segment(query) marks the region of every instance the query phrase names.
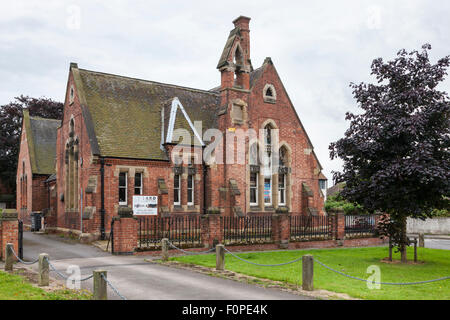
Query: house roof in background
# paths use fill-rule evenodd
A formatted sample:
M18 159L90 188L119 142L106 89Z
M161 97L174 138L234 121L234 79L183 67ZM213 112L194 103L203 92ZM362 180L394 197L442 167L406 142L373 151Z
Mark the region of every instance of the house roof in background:
M60 120L42 118L40 117L33 117L29 115L29 111L25 108L24 113L24 121L27 138L27 142L29 150L30 161L33 174L51 174L55 173L56 144L57 130L61 123Z

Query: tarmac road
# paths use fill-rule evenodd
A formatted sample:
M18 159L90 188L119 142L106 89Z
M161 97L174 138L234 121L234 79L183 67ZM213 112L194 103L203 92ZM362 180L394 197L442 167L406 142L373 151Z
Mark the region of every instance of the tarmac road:
M153 300L269 300L308 300L312 298L292 294L275 289L267 289L235 281L213 277L186 270L172 268L144 261L145 256L113 256L95 247L65 240L55 235L36 234L24 231L24 259L30 261L36 259L39 254L44 252L49 254L50 260L57 270L64 274L70 265L80 266L82 277L92 274L93 270L102 269L108 272L108 279L126 299ZM92 279L82 282L82 288L92 290ZM109 299L120 299L109 287L108 294ZM61 279L55 272L51 271L51 277ZM31 267L37 271L37 263Z

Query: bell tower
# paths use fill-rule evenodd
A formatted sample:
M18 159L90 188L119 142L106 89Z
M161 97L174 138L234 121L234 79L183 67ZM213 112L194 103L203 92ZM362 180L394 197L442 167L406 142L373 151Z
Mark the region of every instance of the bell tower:
M249 26L250 18L243 16L241 16L233 21L235 28L231 31L226 43L217 67L221 73L221 90L232 88L237 88L247 90L249 90L250 84L250 73L252 70L250 55L250 33Z

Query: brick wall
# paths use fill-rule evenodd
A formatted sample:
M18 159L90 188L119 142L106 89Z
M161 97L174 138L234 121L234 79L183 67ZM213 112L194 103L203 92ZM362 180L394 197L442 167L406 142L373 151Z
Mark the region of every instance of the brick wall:
M6 245L8 243L12 243L14 248L15 252L18 253L18 215L16 210L9 209L11 210L5 210L0 217L0 250L1 248L0 257L3 261L4 258Z
M133 254L135 249L137 245L138 237L138 223L136 218L132 217L115 217L114 220L113 244L114 248L114 254Z
M340 212L330 216L326 221L329 225L331 237L324 237L325 240L295 241L291 241L290 236L290 224L289 215L283 214L277 214L272 216L272 239L268 239L265 243L245 244L237 244L227 245L227 247L236 251L243 250L263 250L286 249L317 248L334 247L347 246L345 247L379 245L387 242L383 239L372 237L345 239L345 216ZM114 252L124 254L134 253L138 243L138 223L137 219L132 217L131 209L127 209L129 217L114 217L114 234L113 238L114 248ZM223 220L219 214L210 214L201 216L201 236L203 248L211 248L216 244L223 243ZM190 250L199 251L198 247Z

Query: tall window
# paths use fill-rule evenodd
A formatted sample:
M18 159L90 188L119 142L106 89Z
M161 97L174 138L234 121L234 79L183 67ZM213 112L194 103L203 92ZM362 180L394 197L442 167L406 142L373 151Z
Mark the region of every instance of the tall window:
M258 173L251 173L250 176L250 205L258 205Z
M193 204L194 206L194 176L192 175L188 175L187 184L187 193L188 199L187 204L192 206Z
M143 193L143 183L142 178L143 174L139 172L138 172L136 173L135 174L135 182L134 186L135 192L134 190L135 195L142 195Z
M127 173L125 172L121 172L119 175L119 205L127 205Z
M264 178L264 205L267 206L271 205L272 203L272 181L271 177L268 177Z
M279 151L279 166L281 167L285 167L287 164L287 159L286 161L287 154L286 150L283 146Z
M178 174L174 175L174 205L180 205L180 176L181 175Z
M259 148L257 143L253 143L250 147L249 154L249 162L251 167L250 176L250 184L249 188L250 194L250 206L258 206L259 183L259 171L260 161L259 152Z
M279 179L278 183L279 201L279 205L285 205L286 203L286 175L281 173L280 173L278 177Z

